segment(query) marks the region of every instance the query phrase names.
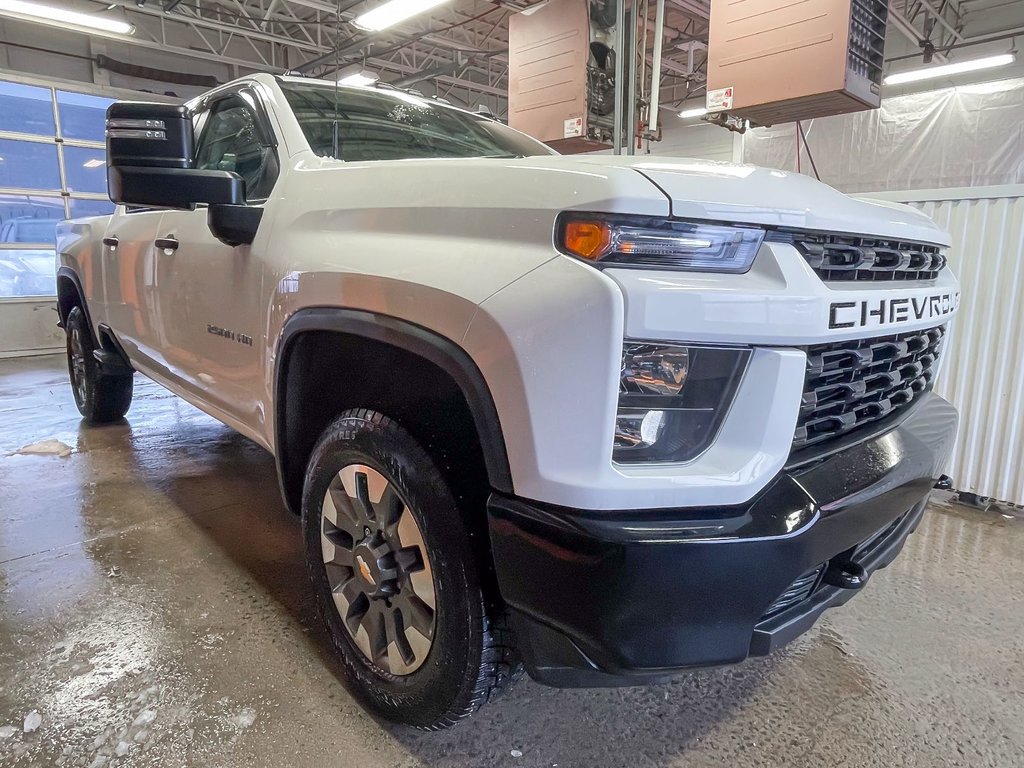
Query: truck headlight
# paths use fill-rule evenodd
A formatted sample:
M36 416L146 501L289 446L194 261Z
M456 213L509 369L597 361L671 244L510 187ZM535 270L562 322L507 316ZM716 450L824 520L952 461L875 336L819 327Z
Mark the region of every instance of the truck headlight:
M765 235L764 230L753 226L727 225L631 216L568 213L561 216L556 228L556 244L562 252L600 267L623 267L669 269L712 272L743 273L749 270Z
M619 403L615 427L613 460L622 463L688 461L703 452L715 437L748 363L751 353L749 349L676 345L627 341L623 348Z

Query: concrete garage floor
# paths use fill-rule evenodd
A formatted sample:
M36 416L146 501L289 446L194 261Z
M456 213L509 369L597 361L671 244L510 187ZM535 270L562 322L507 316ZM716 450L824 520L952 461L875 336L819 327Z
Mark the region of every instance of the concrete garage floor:
M673 684L645 689L558 691L525 681L470 722L438 735L384 727L363 712L345 691L310 599L300 552L299 525L281 508L271 459L264 451L138 376L135 403L126 423L85 429L74 408L61 356L0 363L0 765L5 766L633 766L1024 766L1024 530L1019 519L933 509L894 566L876 575L863 595L825 617L811 633L771 658L686 675ZM24 445L52 438L71 446L70 456L17 454Z

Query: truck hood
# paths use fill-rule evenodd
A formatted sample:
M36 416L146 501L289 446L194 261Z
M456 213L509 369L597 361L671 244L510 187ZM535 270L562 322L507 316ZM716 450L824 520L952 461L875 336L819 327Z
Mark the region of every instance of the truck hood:
M853 198L805 175L755 166L697 159L598 155L530 157L535 166L541 160L555 168L628 167L645 176L669 198L672 216L683 218L736 222L827 232L839 232L949 245L949 236L928 217L910 206L885 201Z

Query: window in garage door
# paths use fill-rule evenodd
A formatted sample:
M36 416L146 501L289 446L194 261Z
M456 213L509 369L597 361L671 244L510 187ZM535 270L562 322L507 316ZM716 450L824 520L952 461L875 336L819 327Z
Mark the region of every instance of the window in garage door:
M114 208L107 197L104 141L105 111L112 99L45 86L0 80L0 300L32 296L51 296L55 294L55 263L54 236L57 222L63 219L110 213Z

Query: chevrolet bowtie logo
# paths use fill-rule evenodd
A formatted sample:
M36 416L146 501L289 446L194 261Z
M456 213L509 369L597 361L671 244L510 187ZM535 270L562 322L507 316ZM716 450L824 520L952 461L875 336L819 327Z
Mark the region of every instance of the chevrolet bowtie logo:
M364 580L375 586L377 585L373 578L369 566L361 555L356 555L356 562L360 573Z

